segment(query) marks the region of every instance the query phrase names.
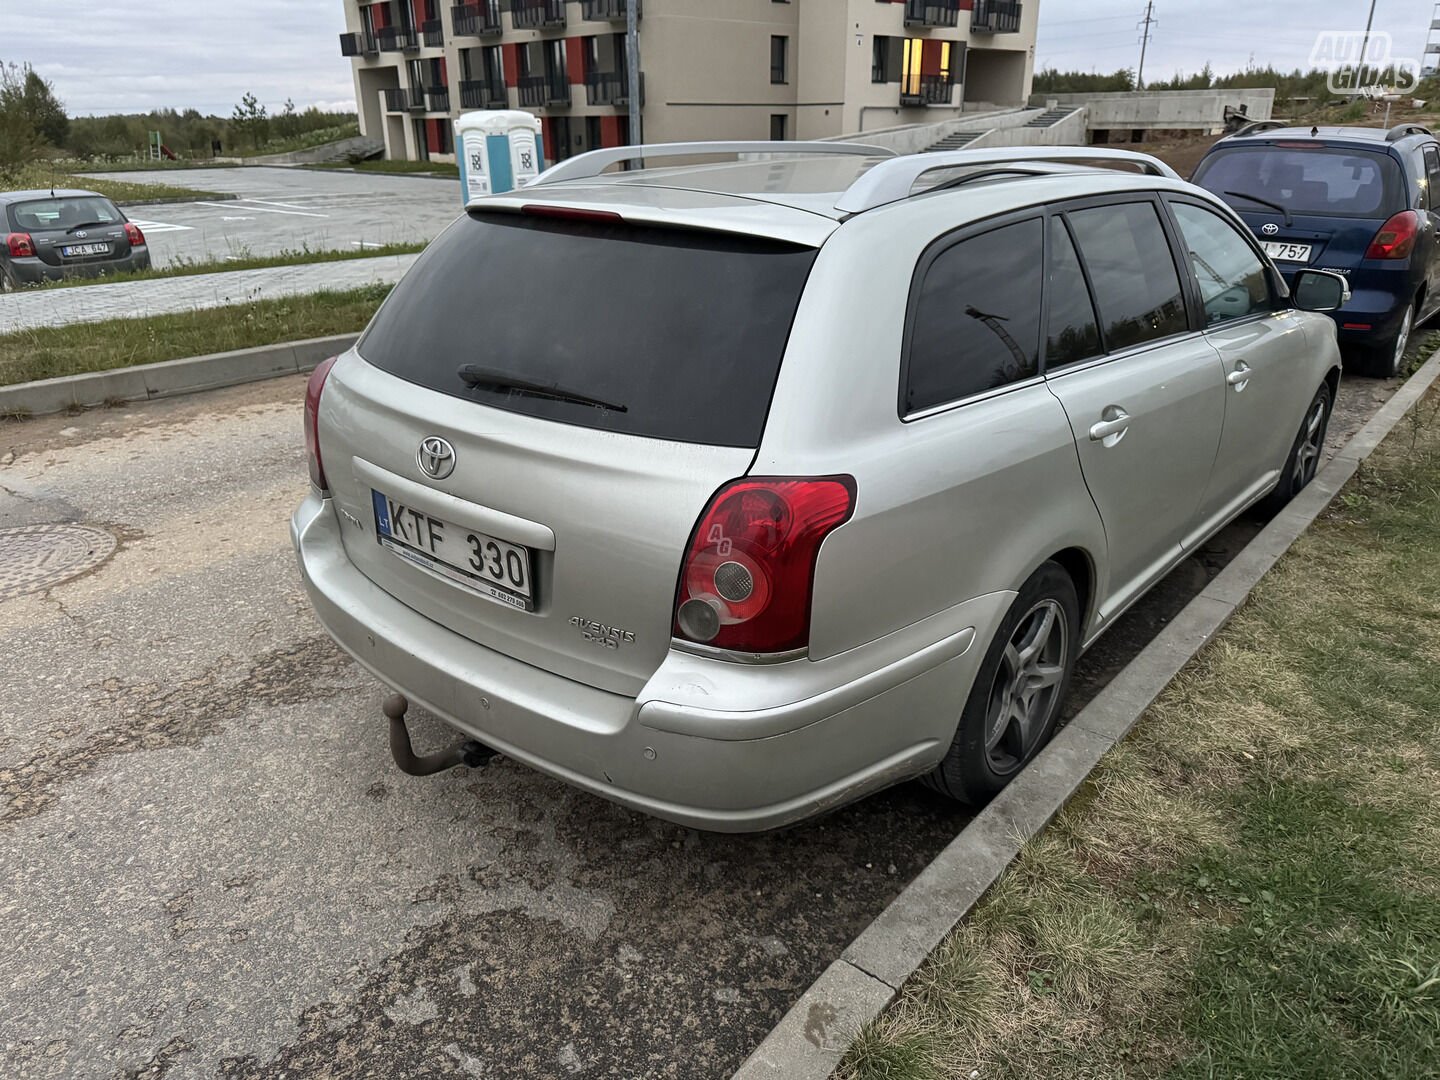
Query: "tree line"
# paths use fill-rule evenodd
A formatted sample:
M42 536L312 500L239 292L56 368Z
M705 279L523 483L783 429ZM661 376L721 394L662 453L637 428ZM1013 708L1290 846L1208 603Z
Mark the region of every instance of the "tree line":
M1250 67L1242 71L1225 75L1216 75L1208 63L1191 76L1180 72L1166 79L1147 78L1144 87L1145 91L1275 88L1278 101L1307 101L1315 106L1354 101L1353 97L1335 95L1330 89L1331 72L1321 69L1282 71L1272 67ZM1128 68L1109 73L1061 71L1051 67L1035 71L1033 93L1093 93L1134 91L1137 87L1135 71ZM1434 99L1440 87L1435 78L1424 79L1414 94L1419 98Z
M180 158L208 158L219 152L229 155L258 152L315 133L355 123L355 114L328 112L312 107L299 111L291 100L272 115L252 94L246 94L229 118L203 114L194 109L164 109L143 113L102 116L69 116L51 84L29 65L0 64L0 170L21 165L42 156L66 156L89 160L144 156L148 150L151 132L159 131L164 143Z

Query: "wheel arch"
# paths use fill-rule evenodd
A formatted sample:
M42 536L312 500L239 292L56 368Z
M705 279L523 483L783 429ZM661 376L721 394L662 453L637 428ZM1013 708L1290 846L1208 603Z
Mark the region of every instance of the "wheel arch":
M1082 641L1086 638L1092 621L1095 598L1096 567L1093 556L1082 548L1073 546L1061 550L1049 556L1048 560L1057 563L1068 573L1075 586L1079 605L1080 626Z

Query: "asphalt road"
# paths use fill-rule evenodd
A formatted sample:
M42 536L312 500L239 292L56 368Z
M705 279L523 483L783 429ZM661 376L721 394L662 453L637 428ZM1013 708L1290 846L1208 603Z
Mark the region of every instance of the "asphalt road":
M99 178L184 187L238 195L239 199L127 207L125 214L144 229L156 268L179 262L271 255L296 250L353 250L391 243L430 241L462 211L459 181L424 177L273 167L230 168L98 173Z
M767 837L715 837L660 823L578 792L502 759L483 770L414 781L390 764L376 683L335 650L311 617L294 569L285 523L305 484L299 432L303 380L291 378L162 403L0 425L0 528L77 521L119 536L117 553L88 574L39 592L0 597L0 1075L10 1080L131 1077L682 1077L726 1077L799 993L968 818L916 784L906 784L810 824ZM1243 524L1177 572L1084 660L1078 694L1093 692L1248 534ZM1357 380L1348 383L1331 441L1338 443L1376 408L1390 388ZM433 721L421 729L431 746L446 738Z

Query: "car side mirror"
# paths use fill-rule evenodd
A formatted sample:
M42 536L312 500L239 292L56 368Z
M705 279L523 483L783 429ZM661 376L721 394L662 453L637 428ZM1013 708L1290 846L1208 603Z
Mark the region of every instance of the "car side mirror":
M1351 292L1347 280L1341 275L1327 271L1303 270L1296 275L1292 293L1295 306L1301 310L1316 312L1333 312L1343 307L1351 298Z

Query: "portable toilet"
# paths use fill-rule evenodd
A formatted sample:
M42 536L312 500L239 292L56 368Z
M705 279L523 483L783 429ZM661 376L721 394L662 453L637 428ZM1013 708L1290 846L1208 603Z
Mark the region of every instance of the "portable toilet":
M525 185L545 168L540 120L531 113L511 110L464 113L454 123L462 188L462 197L466 204L483 195L506 192Z

